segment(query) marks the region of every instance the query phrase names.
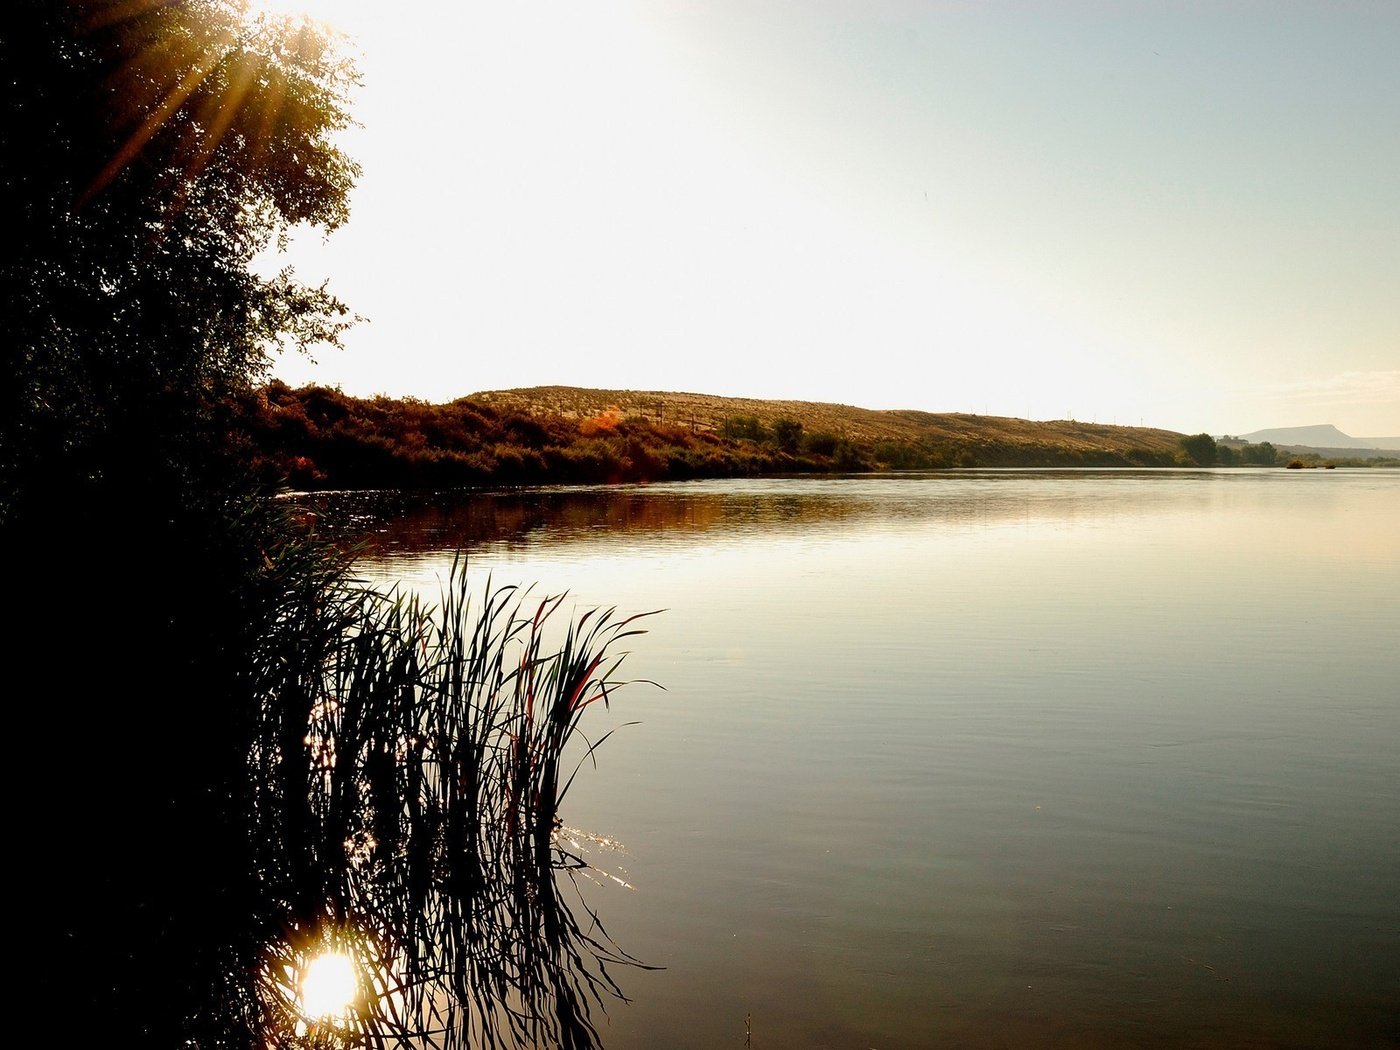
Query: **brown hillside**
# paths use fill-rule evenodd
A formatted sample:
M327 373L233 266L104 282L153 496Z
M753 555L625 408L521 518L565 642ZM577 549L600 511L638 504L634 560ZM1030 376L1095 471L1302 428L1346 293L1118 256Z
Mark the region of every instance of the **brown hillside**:
M498 409L582 419L595 417L613 408L624 417L640 417L702 431L715 431L725 419L751 415L767 426L784 417L799 421L807 432L827 432L862 443L885 440L949 445L964 448L997 448L1008 452L1052 448L1076 455L1147 453L1170 458L1178 451L1180 434L1165 430L1068 421L1029 421L1015 418L955 413L931 413L914 410L875 410L829 403L738 398L694 393L586 389L560 385L475 393L469 399Z

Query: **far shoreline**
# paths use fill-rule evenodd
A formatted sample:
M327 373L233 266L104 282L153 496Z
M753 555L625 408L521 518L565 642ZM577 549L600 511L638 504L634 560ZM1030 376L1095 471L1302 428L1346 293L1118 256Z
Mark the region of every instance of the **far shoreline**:
M827 475L969 468L1042 469L1141 469L1240 466L1284 467L1295 459L1305 467L1400 466L1400 458L1339 457L1156 429L1064 420L1041 422L973 414L864 409L827 404L552 387L482 393L437 405L415 399L357 398L320 385L294 389L275 381L231 401L227 407L251 469L265 484L306 491L435 490L487 487L634 483L729 478Z

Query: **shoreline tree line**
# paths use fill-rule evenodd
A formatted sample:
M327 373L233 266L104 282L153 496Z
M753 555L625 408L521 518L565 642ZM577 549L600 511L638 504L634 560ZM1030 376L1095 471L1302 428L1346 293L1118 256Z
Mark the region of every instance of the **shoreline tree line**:
M767 421L749 412L723 416L710 426L663 420L659 413L627 415L615 407L588 414L538 410L471 396L444 403L383 397L357 398L324 386L293 388L275 381L241 394L229 408L246 445L245 458L265 483L301 490L349 488L421 489L561 483L612 483L754 476L990 467L1064 467L1283 466L1290 459L1268 442L1253 444L1203 435L1178 435L1174 449L1150 431L1156 443L1133 446L1129 427L1114 445L1072 446L1051 430L1021 421L1022 433L1007 434L1001 420L970 417L960 438L875 436L852 437L834 432L825 420L814 425L781 413Z

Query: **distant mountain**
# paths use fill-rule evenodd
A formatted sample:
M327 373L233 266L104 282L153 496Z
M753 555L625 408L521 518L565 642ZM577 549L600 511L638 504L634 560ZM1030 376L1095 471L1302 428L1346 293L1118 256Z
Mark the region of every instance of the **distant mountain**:
M1268 442L1277 445L1332 449L1400 449L1400 437L1351 437L1330 424L1309 426L1267 429L1239 436L1252 443Z

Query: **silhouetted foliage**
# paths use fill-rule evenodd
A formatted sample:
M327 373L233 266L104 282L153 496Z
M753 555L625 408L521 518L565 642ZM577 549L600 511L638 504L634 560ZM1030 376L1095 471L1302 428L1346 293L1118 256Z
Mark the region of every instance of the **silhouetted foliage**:
M1218 460L1218 448L1216 442L1209 434L1202 433L1197 435L1181 437L1180 442L1182 451L1188 464L1205 467L1217 465Z
M330 140L348 121L343 102L354 75L310 22L287 37L285 24L241 18L236 4L217 0L134 4L112 0L18 0L7 7L3 30L4 120L0 124L0 171L7 216L0 280L0 328L8 346L0 430L0 513L14 520L57 500L82 502L87 486L164 495L208 489L211 470L224 470L219 397L259 375L274 342L300 346L337 338L346 309L323 289L298 285L287 272L260 278L248 268L255 255L292 224L303 222L333 228L346 218L346 195L357 168Z
M537 480L549 472L551 422L471 406L349 399L332 390L256 389L271 345L335 340L345 311L326 291L251 272L252 258L293 223L337 226L356 167L331 144L353 75L315 25L252 18L232 0L23 0L10 6L0 41L6 112L0 151L7 215L0 328L7 343L0 453L0 516L28 613L10 639L42 683L16 707L12 733L45 749L43 790L23 802L17 829L29 882L19 896L42 928L24 944L25 1006L43 1017L48 1041L154 1047L594 1045L590 1005L618 992L606 967L623 962L592 913L577 922L560 890L581 864L553 836L568 776L560 761L584 709L613 688L603 652L631 629L602 615L570 623L557 650L541 635L557 601L528 612L490 595L483 619L469 618L461 583L438 614L356 586L348 559L295 527L243 469L251 430L272 446L313 449L285 461L289 475L396 477L407 462L428 481L467 476ZM294 1003L299 968L313 948L348 945L358 952L369 990L344 1025L306 1024ZM606 440L598 469L656 470L655 449L624 431Z
M231 973L250 973L261 890L241 833L250 812L245 750L256 712L249 671L282 587L267 571L268 553L285 540L287 526L277 511L252 499L228 436L230 395L252 388L274 343L300 346L337 337L345 310L325 289L301 286L286 273L260 278L248 264L295 222L332 228L343 220L355 166L330 140L348 121L343 101L354 76L319 30L245 17L227 0L13 0L0 27L0 175L6 218L0 249L0 337L5 343L0 399L0 537L17 557L12 582L28 608L9 643L39 670L45 685L16 708L16 738L51 743L46 787L21 817L35 885L26 900L49 928L30 945L25 998L60 1040L150 1046L235 1045L252 1040L230 1002L216 995Z
M254 770L249 844L261 879L263 956L252 972L256 980L230 980L224 1000L242 1003L259 1046L297 1048L313 1045L468 1048L596 1045L594 1008L621 994L609 968L637 963L614 946L595 913L573 914L574 878L588 866L560 834L560 805L580 764L607 736L569 751L589 706L610 701L622 657L615 645L640 632L636 618L591 611L555 630L563 598L531 599L515 587L473 594L461 561L435 608L410 597L348 586L334 573L295 565L271 630L278 638L255 668L255 689L263 697L250 748ZM314 1038L297 1006L296 978L308 958L329 948L349 953L360 967L361 988L353 1012Z

